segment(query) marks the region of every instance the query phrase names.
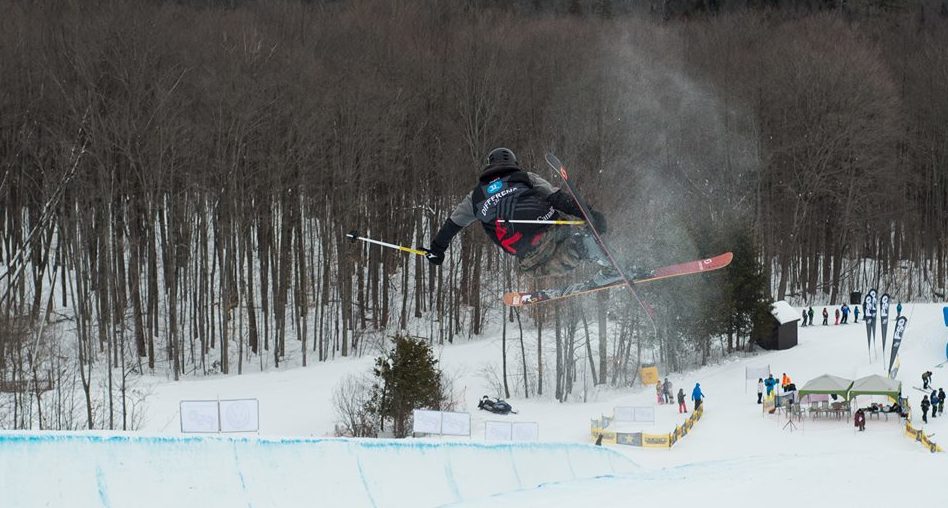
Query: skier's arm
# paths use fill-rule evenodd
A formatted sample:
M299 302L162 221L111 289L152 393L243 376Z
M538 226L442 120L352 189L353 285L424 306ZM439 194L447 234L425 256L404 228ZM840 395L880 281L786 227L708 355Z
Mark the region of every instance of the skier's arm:
M582 212L576 203L568 194L557 188L541 177L532 172L528 172L531 184L535 190L545 197L552 207L561 212L577 217L583 217ZM591 208L589 211L595 227L601 234L607 231L606 219L601 213Z
M436 234L434 239L430 248L426 249L427 253L426 258L435 265L440 265L444 259L444 254L453 239L462 229L476 220L474 213L471 194L469 194L458 205Z

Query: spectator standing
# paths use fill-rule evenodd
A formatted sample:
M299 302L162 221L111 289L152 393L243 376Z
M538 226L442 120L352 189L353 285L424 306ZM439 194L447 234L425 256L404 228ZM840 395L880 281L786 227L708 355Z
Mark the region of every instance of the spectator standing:
M903 308L901 303L900 300L897 304L896 308L897 312L897 318L900 317L901 317L902 310Z
M666 376L663 385L663 398L665 399L665 403L672 403L673 399L672 384Z
M657 403L660 404L664 404L664 400L663 383L657 381L656 386L656 391Z
M814 311L811 305L808 310L809 324L811 326L813 325L813 321Z
M835 314L834 325L838 325L840 320L840 311L837 307L834 312Z
M766 388L766 393L768 398L770 397L773 391L774 387L777 383L777 380L770 374L767 379L764 383Z
M679 414L683 413L686 414L687 412L685 394L682 387L681 389L680 387L677 397L679 408Z
M922 418L924 423L928 423L927 415L930 405L930 403L927 395L926 394L921 402L921 407L923 414Z
M763 379L759 377L757 388L757 404L762 404L762 400L763 394L765 388Z
M850 310L850 309L847 304L844 303L842 307L842 318L841 323L844 324L848 324L848 318Z
M826 307L825 306L822 312L823 318L822 326L823 325L825 326L828 325L828 315L829 317L828 311Z
M694 403L694 408L696 412L701 406L703 399L705 396L702 392L700 388L700 383L696 383L692 393L692 398L695 402Z
M807 326L807 312L805 308L802 312L802 326L805 327Z
M939 402L938 407L938 413L943 415L943 411L945 403L945 398L946 396L944 391L943 388L939 388L938 393Z
M933 389L930 398L930 402L932 407L931 414L932 418L935 418L937 415L937 410L939 403L939 395L937 391Z
M786 390L787 386L791 384L792 382L791 378L785 373L783 373L782 376L781 381L781 385L782 389Z
M854 318L854 323L858 323L859 311L859 307L857 304L857 306L853 308Z

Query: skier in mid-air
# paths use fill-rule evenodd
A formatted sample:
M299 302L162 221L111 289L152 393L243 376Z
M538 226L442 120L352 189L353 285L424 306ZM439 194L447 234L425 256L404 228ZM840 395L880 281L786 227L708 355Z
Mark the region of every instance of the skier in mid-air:
M487 236L506 253L517 257L522 272L538 276L565 275L587 260L597 264L600 270L595 279L605 280L617 276L616 272L590 232L586 228L552 227L549 221L563 219L562 214L582 218L582 212L571 197L536 174L522 170L514 153L507 148L499 147L490 151L475 187L456 207L437 233L430 247L425 250L427 260L436 265L443 263L446 251L452 239L465 227L479 220ZM601 233L606 233L606 220L600 212L589 210L594 227ZM505 222L510 220L524 220L541 222Z

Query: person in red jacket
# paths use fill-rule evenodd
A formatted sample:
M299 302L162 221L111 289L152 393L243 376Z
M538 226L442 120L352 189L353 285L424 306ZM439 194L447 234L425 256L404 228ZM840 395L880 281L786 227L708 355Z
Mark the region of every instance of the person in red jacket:
M865 431L865 424L866 420L864 412L862 409L858 409L855 414L854 419L854 425L861 431Z

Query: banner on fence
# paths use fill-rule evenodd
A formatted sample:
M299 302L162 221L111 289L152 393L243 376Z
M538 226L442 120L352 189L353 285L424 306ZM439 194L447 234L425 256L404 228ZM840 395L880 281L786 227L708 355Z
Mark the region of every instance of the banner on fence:
M686 436L703 414L703 406L693 412L686 420L683 425L677 426L673 432L666 434L658 434L635 432L614 432L606 429L607 423L611 420L606 417L591 420L591 435L594 440L598 440L603 444L617 444L621 445L651 448L669 448Z
M940 446L930 440L929 436L926 435L922 429L916 429L908 422L905 423L905 434L909 437L914 439L928 449L933 453L938 452L942 452L943 450Z

